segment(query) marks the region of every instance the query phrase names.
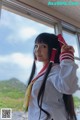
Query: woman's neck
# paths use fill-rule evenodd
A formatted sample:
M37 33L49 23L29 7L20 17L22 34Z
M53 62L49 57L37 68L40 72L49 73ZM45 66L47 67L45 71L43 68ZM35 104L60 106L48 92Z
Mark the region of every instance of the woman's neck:
M43 67L48 64L49 64L49 61L45 61L47 62L43 62Z

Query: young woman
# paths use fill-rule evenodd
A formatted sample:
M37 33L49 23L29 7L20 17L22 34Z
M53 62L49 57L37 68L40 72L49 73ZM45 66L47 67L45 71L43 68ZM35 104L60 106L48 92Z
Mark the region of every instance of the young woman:
M30 87L32 87L31 91L28 91L30 96L28 107L28 120L77 120L74 109L74 104L72 95L75 91L79 89L77 84L78 80L77 76L76 75L76 71L78 67L75 63L74 60L74 50L72 46L67 45L61 35L55 36L57 35L47 33L43 33L39 35L38 35L35 41L34 50L34 61L32 70L28 85L33 85ZM36 70L36 66L35 62L37 61L41 62L43 63L43 67L42 69L36 77L37 78L34 78L35 70Z

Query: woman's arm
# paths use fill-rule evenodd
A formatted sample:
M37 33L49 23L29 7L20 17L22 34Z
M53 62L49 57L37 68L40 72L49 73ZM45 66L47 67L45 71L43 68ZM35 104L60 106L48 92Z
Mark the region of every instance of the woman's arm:
M62 46L60 58L60 67L59 68L55 68L58 70L54 76L54 79L51 80L53 83L56 89L60 92L66 94L71 94L75 92L75 91L79 89L78 83L78 79L76 73L78 66L75 64L74 59L74 50L72 46Z

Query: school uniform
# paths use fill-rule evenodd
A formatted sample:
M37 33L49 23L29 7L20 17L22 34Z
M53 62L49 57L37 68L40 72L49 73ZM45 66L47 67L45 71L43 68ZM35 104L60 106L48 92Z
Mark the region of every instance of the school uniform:
M79 89L78 84L77 86L78 79L76 75L76 71L78 67L74 62L73 60L69 59L62 59L60 63L61 64L56 64L54 63L48 76L46 83L44 95L42 104L42 108L50 113L51 117L51 118L47 120L49 120L53 119L54 120L67 120L68 118L67 112L66 112L64 103L63 98L63 94L72 94L77 90ZM44 77L45 73L44 71L44 74L41 76L34 82L31 93L31 96L28 108L28 120L39 120L40 111L37 100L38 93ZM41 116L40 120L46 120L46 115L42 110L41 112Z

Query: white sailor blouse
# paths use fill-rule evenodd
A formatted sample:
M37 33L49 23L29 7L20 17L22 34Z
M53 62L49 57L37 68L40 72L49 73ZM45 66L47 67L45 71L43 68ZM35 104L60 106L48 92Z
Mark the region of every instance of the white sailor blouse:
M78 91L79 87L77 83L78 83L78 79L76 75L76 71L78 67L72 59L67 55L66 56L63 54L60 59L60 64L56 64L54 63L52 68L48 76L46 83L44 95L42 104L42 108L50 113L52 119L55 120L67 120L68 118L63 99L63 94L73 94L77 89ZM39 120L40 110L38 106L37 98L39 90L43 80L43 78L45 74L45 73L37 79L34 83L32 89L31 96L28 109L28 120ZM42 110L41 112L41 116L40 120L46 120L46 115ZM51 120L50 118L49 120Z

